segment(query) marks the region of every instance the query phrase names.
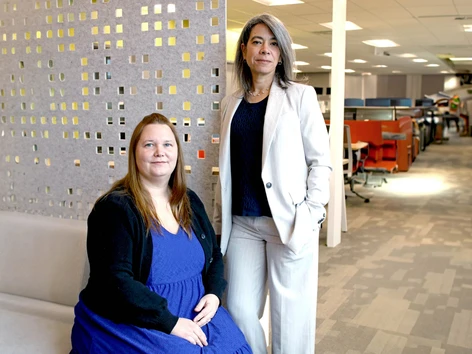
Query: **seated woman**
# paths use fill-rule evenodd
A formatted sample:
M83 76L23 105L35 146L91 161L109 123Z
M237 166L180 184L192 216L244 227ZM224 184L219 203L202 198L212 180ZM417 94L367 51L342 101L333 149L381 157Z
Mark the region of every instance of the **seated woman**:
M224 308L219 306L226 283L223 277L223 263L220 249L216 242L215 235L202 203L195 193L186 188L183 154L175 128L165 116L154 113L142 119L135 129L130 142L128 173L124 178L116 182L109 191L99 198L88 218L87 248L90 266L89 280L75 308L75 320L72 332L72 353L160 353L178 354L207 353L253 353L242 334Z

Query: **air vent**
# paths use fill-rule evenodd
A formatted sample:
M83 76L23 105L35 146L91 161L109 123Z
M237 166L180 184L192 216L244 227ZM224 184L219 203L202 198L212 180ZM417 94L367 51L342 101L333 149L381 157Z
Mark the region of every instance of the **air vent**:
M452 18L455 20L461 21L464 20L468 20L472 19L472 15L461 15L453 14L455 15L450 14L452 15L431 15L417 16L417 18L422 19L426 19L445 18Z
M332 35L332 31L331 30L328 30L324 31L317 31L311 32L312 34L319 35Z

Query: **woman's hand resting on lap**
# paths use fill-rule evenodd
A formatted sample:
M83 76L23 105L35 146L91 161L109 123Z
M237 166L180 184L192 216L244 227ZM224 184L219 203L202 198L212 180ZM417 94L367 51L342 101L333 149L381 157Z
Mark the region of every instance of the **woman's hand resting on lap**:
M198 326L202 327L212 320L219 306L220 302L219 298L213 294L204 295L197 305L194 310L195 312L199 312L197 316L193 320Z
M186 340L195 345L199 345L201 347L208 345L206 336L199 326L191 320L184 318L179 318L176 324L171 332L171 334L182 338Z

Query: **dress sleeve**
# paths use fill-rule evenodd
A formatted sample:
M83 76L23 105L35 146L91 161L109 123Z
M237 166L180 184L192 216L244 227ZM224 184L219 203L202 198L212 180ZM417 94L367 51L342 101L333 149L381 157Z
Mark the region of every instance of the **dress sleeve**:
M99 314L118 322L132 324L140 327L151 328L170 333L177 322L178 317L169 312L166 299L148 289L145 284L147 279L138 279L143 270L144 251L147 240L144 224L128 204L105 198L105 199L97 203L89 217L88 222L87 248L90 264L90 274L89 283L84 291L90 301L86 304L92 304L92 309Z

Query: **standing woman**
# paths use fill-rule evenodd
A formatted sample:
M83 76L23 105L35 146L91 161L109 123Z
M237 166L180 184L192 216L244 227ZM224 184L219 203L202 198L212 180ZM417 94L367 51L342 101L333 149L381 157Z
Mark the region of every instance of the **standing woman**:
M268 288L270 295L272 354L314 354L316 315L318 263L318 239L320 226L325 218L325 205L329 198L329 178L331 171L328 134L313 87L297 83L293 75L294 59L291 37L282 23L273 15L263 14L248 20L240 36L235 61L235 73L240 89L222 101L219 168L220 177L216 195L214 226L217 234L221 234L221 248L227 259L228 294L227 299L228 310L245 335L255 354L266 353L265 335L259 321L263 311Z

